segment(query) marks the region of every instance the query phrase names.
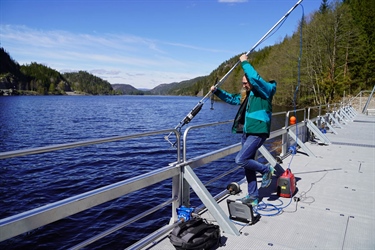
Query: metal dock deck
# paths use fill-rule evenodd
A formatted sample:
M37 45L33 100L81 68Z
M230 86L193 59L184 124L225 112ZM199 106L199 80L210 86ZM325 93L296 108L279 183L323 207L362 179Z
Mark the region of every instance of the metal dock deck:
M357 114L354 119L337 130L338 134L328 133L326 135L332 143L328 144L308 142L304 143L316 156L309 156L299 149L297 153L284 159L280 165L286 170L289 165L297 180L297 191L293 198L279 198L276 193L277 177L274 177L271 186L266 189L260 189L260 194L263 198L262 202L271 204L287 206L281 214L274 216L262 216L255 224L247 226L235 224L241 234L237 236L222 232L222 246L218 249L375 249L375 159L375 116L367 116L363 114ZM149 247L146 249L174 249L168 238L164 237L155 245ZM213 216L207 210L201 216L215 223ZM228 214L227 202L223 199L218 205ZM245 192L227 197L233 200L244 196ZM247 190L245 183L240 185L242 190ZM293 199L297 197L299 201Z

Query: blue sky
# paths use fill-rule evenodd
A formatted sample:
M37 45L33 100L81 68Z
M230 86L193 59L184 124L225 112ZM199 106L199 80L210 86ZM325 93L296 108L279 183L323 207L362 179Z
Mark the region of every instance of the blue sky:
M297 0L94 0L0 0L0 45L20 64L40 63L62 72L68 72L82 70L89 72L108 81L112 84L117 83L129 84L137 88L152 88L160 84L182 81L209 74L222 63L235 55L249 51L266 32L298 2ZM302 9L299 5L289 16L281 27L273 35L260 45L257 49L280 42L284 37L295 32L302 15ZM319 9L321 0L303 0L302 5L306 16Z

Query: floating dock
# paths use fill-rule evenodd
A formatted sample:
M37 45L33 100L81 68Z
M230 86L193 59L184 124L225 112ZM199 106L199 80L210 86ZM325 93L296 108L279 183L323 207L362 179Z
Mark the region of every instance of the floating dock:
M330 143L322 143L318 141L305 142L306 146L313 152L315 156L309 156L300 148L296 154L288 156L280 165L284 169L290 168L295 175L297 191L292 198L279 198L276 192L278 176L274 177L271 186L266 189L260 189L260 194L263 198L261 204L272 204L278 207L285 207L278 215L262 216L255 224L247 225L240 223L234 223L240 234L239 236L223 232L221 240L222 246L217 249L375 249L375 116L369 116L362 114L357 114L351 121L339 128L335 128L337 134L328 132L324 135L329 139ZM166 236L160 241L144 249L175 249ZM243 197L247 192L243 192L236 195L231 195L220 201L219 204L223 211L229 216L226 199L234 200ZM207 210L200 216L215 224L215 218ZM246 182L241 184L241 190L247 190ZM259 186L262 178L258 178Z

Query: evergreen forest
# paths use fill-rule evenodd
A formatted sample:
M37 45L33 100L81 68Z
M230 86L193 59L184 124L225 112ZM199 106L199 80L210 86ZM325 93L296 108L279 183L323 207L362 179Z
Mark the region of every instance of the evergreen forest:
M260 49L251 53L248 58L250 62L264 79L277 81L277 92L274 98L274 104L288 106L293 105L295 94L299 106L325 104L338 101L344 96L356 95L360 90L371 90L375 84L374 72L375 66L375 0L321 0L319 10L303 17L302 10L295 9L301 13L301 19L296 30L292 36L286 36L280 43ZM129 85L122 89L129 89L129 93L121 91L121 87L117 84L112 85L107 81L83 71L62 74L57 71L46 66L35 62L27 65L19 65L4 49L0 47L0 89L7 88L12 88L21 93L50 94L64 94L68 91L74 91L78 93L96 95L133 94L184 95L203 95L237 63L241 52L221 64L208 75L177 83L162 84L149 91L139 91ZM238 92L242 86L240 82L243 74L241 67L236 67L220 87L230 92Z

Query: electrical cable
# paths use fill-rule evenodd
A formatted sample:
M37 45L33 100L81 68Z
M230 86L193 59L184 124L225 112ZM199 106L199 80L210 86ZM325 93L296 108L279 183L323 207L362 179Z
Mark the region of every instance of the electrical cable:
M254 211L262 216L274 216L279 215L284 212L284 209L289 206L292 202L293 197L292 190L290 187L290 197L289 202L287 205L283 206L283 201L281 205L276 205L268 203L263 202L263 201L258 204L258 205L254 207ZM296 135L295 144L297 144L298 140L298 124L296 112L296 105L297 93L299 89L301 80L300 81L301 69L302 47L302 38L303 38L302 34L304 18L304 9L302 4L301 3L302 13L300 28L300 48L298 60L298 76L296 90L295 88L293 100L294 113L296 120L295 125L296 131ZM290 167L294 157L295 153L292 152L291 160L288 165L287 169L290 170Z
M304 18L304 9L302 4L301 6L302 10L302 14L300 28L300 48L298 60L298 77L297 84L296 88L294 92L293 103L294 111L294 115L296 119L295 126L296 130L296 134L295 145L296 147L298 140L298 120L296 112L296 104L297 94L300 86L301 80L301 67L302 49L302 38L303 38L302 34ZM288 166L288 169L290 169L290 167L291 161ZM295 154L292 154L292 159L293 161L293 155Z
M315 198L311 196L309 197L305 195L310 191L311 191L312 187L317 183L321 181L328 173L327 171L320 179L316 181L311 183L310 187L307 191L301 192L302 193L298 196L300 197L295 197L295 198L300 200L302 202L310 204L314 202L315 200ZM306 202L305 200L309 199L310 198L314 201L310 202Z

